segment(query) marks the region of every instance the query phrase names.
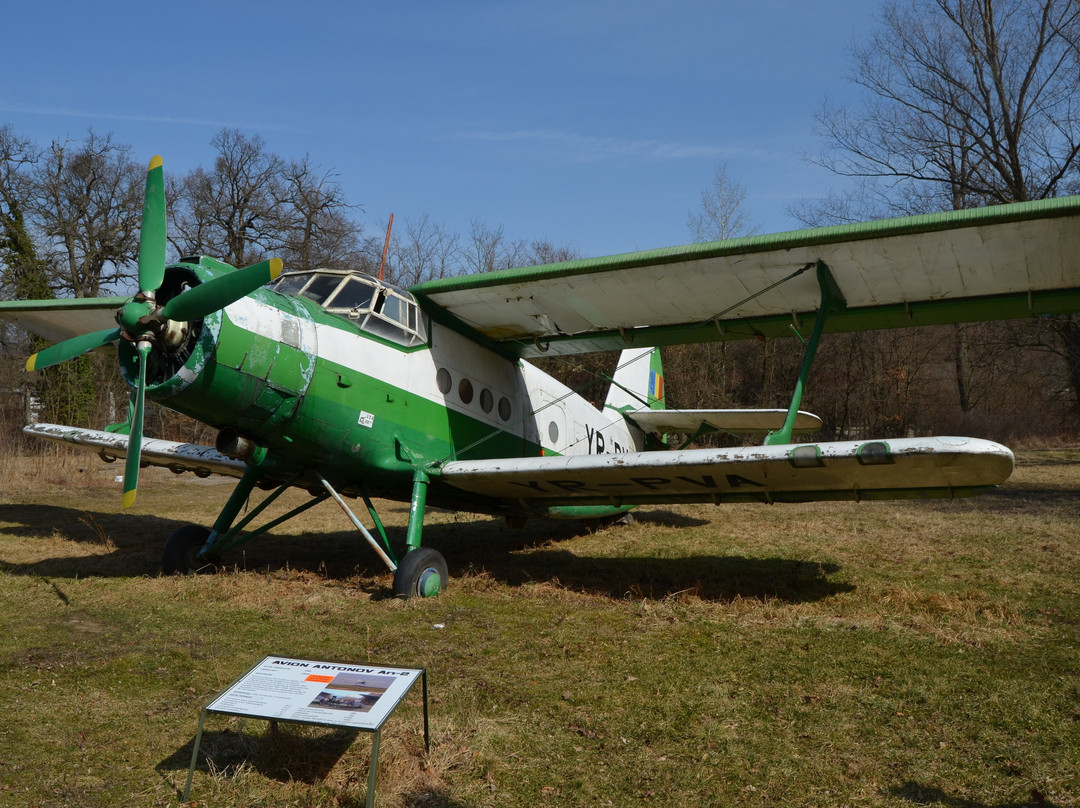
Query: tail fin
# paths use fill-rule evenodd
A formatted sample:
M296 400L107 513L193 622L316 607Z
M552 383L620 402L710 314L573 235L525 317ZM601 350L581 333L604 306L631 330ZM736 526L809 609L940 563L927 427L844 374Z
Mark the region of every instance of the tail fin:
M660 348L629 349L621 352L605 404L605 410L612 409L622 412L646 409L661 410L665 408L664 384Z

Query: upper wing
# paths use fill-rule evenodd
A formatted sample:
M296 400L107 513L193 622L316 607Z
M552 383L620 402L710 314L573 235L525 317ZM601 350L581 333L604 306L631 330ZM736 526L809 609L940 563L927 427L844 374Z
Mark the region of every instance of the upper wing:
M115 311L131 298L80 298L73 299L0 302L0 317L16 323L29 331L54 343L116 326Z
M222 455L212 447L148 438L143 441L141 460L143 464L164 467L178 473L190 471L201 477L217 474L240 478L246 469L245 463ZM98 453L103 459L110 461L127 456L128 435L50 424L39 423L24 427L24 432L50 441L72 445Z
M848 307L828 318L827 332L1004 318L1080 311L1080 196L724 241L432 281L412 288L430 315L449 325L484 337L516 357L581 352L637 346L789 334L790 326L818 309L821 294L813 272L799 271L822 261L828 266Z
M625 413L625 416L646 432L698 434L716 431L734 434L755 434L782 429L788 410L776 409L720 409L698 410L663 410L643 409ZM815 415L801 410L797 414L793 430L797 433L813 432L822 428L822 420Z
M510 499L527 509L573 505L635 505L644 503L851 500L955 497L979 493L1006 480L1013 469L1013 454L1005 446L979 439L934 437L930 438L753 447L449 462L440 471L441 478L450 485L486 496Z

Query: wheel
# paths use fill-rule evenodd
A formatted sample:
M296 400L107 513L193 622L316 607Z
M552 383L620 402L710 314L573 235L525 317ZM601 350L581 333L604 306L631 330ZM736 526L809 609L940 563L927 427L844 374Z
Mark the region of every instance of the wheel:
M163 572L168 575L179 574L189 574L207 566L209 562L198 559L198 552L203 546L210 532L207 528L196 525L187 525L176 530L167 540L164 548L162 562Z
M448 579L447 565L443 556L433 548L420 547L411 550L404 556L394 575L394 594L400 598L422 597L432 597L443 591Z

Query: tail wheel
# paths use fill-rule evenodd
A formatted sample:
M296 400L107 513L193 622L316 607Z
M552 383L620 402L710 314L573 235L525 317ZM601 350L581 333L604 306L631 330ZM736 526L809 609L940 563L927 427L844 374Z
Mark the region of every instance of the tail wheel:
M431 548L421 547L410 550L403 558L394 575L394 594L400 598L424 597L433 597L444 590L448 579L447 565L444 557L437 551Z
M175 531L166 542L163 553L162 564L164 575L182 575L191 574L212 564L208 561L200 559L198 555L210 533L207 528L196 525L187 525Z

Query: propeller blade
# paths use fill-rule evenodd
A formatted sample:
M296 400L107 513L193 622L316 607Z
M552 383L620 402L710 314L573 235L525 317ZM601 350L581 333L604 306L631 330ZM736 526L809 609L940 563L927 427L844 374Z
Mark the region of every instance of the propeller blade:
M161 156L155 156L148 165L138 260L138 274L139 288L141 292L155 292L162 284L164 276L166 249L166 216L163 165Z
M44 349L30 356L26 363L26 371L35 371L67 361L95 349L103 346L119 338L121 334L121 328L113 328L90 333L71 338Z
M254 265L219 276L189 289L168 301L162 309L160 314L167 320L187 321L196 320L224 308L280 276L283 265L281 259L273 258Z
M146 376L146 366L152 345L147 341L140 341L137 346L139 358L138 383L136 390L128 440L122 504L124 508L129 508L135 503L140 468L143 434Z

